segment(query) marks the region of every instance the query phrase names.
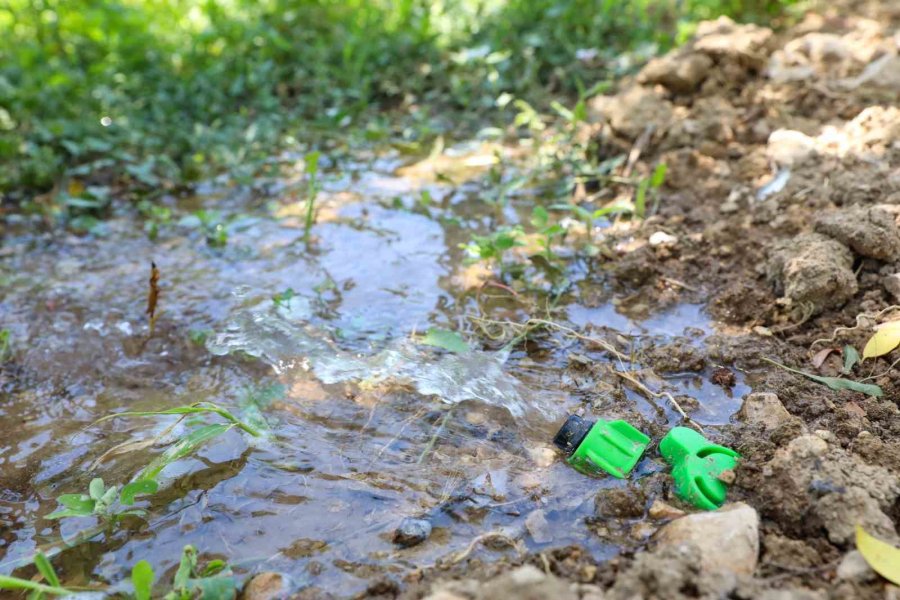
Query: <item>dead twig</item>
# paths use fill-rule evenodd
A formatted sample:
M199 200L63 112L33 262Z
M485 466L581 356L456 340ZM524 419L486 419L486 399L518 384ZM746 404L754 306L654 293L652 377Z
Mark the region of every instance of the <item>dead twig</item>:
M672 394L665 391L659 392L655 392L651 390L629 373L621 371L612 371L619 377L629 382L633 385L642 393L651 398L666 398L686 422L690 424L700 432L703 433L702 427L690 418L677 402Z
M481 534L474 538L465 549L449 559L449 564L454 565L466 559L474 550L479 544L492 539L496 539L501 540L511 547L515 548L521 553L518 541L511 538L502 532L496 531L492 531Z

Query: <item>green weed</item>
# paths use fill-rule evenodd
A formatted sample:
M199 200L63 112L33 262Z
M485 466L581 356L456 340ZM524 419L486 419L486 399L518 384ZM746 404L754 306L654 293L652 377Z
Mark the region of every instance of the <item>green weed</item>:
M10 329L0 329L0 363L2 363L12 357L11 335Z
M310 233L315 220L315 204L318 194L321 189L321 185L318 179L319 165L319 160L320 156L319 152L311 152L305 156L305 160L307 180L307 198L304 228L304 241L308 246L310 238Z
M106 488L102 479L96 478L90 482L88 494L64 494L57 497L57 501L64 507L44 517L50 520L74 517L95 517L108 526L114 525L121 519L127 516L144 516L147 512L141 509L127 508L134 504L136 496L154 494L158 489L158 484L155 480L142 478L127 484L120 489L116 486Z

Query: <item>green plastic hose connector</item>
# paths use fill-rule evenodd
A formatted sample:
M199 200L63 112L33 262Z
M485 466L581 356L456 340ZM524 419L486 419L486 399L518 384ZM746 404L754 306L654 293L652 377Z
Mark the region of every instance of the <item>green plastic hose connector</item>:
M672 467L676 496L700 509L713 510L719 507L725 502L728 486L723 477L724 473L735 468L740 455L732 449L712 443L696 431L685 427L675 427L660 441L659 450L663 457Z
M598 420L595 424L574 415L569 417L554 438L554 443L568 455L567 462L582 473L597 475L605 472L617 478L624 478L634 467L649 444L650 438L625 421L620 420L610 421Z

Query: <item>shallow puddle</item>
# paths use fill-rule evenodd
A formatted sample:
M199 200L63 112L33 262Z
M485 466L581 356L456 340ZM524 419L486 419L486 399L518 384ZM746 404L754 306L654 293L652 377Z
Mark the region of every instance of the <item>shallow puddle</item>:
M50 548L92 526L91 519L46 520L60 494L84 491L93 476L111 483L126 483L160 449L146 449L110 457L89 469L109 448L129 440L150 440L174 422L174 416L120 419L92 425L100 417L125 410L158 410L208 399L260 424L266 435L256 439L235 429L163 471L163 488L151 498L147 519L63 552L60 562L68 579L121 581L134 561L147 557L160 571L175 568L183 545L192 543L206 555L226 558L241 573L275 569L290 574L296 586L316 585L342 597L359 591L384 573L397 577L440 560L451 560L480 534L495 530L531 549L579 543L599 556L614 556L617 544L587 531L583 520L593 515L596 490L625 482L582 476L564 463L549 443L566 414L588 406L586 415L622 417L619 404L607 415L589 385L577 393L563 380L577 341L553 330L540 352L488 350L453 356L416 343L412 336L433 325L458 330L472 297L458 285L462 253L457 246L489 222L478 210L477 184L436 184L422 168L394 173L400 162L388 160L328 178L311 249L285 187L267 200L215 186L180 205L243 215L225 222L229 240L224 248L209 248L203 230L170 224L153 243L127 213L109 220L106 237L43 236L11 238L2 255L0 313L15 342L16 362L1 378L0 414L7 426L0 447L0 573L10 573L39 547ZM638 321L618 312L611 302L592 309L570 302L560 312L560 324L576 330L603 328L646 346L682 337L699 346L714 327L700 305L677 305ZM747 389L741 378L731 391L710 383L708 373L677 373L654 386L697 399L693 417L706 426L727 423ZM680 417L664 398L652 400L629 389L625 400L647 424L675 425ZM427 542L401 550L391 536L403 517L426 517L435 528ZM149 336L144 304L151 259L162 269L162 293L155 335ZM636 468L636 478L666 467L650 452ZM498 303L498 320L521 316L523 310ZM516 549L474 549L488 560ZM289 289L296 294L276 307L271 297ZM421 206L422 188L439 202ZM602 352L590 352L588 360L608 361Z

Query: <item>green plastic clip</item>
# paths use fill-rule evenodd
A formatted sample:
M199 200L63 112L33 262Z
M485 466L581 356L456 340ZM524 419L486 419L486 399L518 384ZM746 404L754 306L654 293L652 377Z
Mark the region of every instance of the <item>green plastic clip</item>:
M605 472L617 478L624 478L634 467L649 444L650 438L625 421L620 420L610 421L599 420L595 423L586 422L579 417L572 415L555 436L554 443L569 455L567 462L582 473L597 475Z
M740 455L732 449L712 443L694 430L683 427L675 427L660 441L659 450L663 457L672 467L672 473L675 483L675 490L678 497L698 508L706 510L713 510L721 506L725 501L728 487L726 482L722 480L722 474L735 468Z

